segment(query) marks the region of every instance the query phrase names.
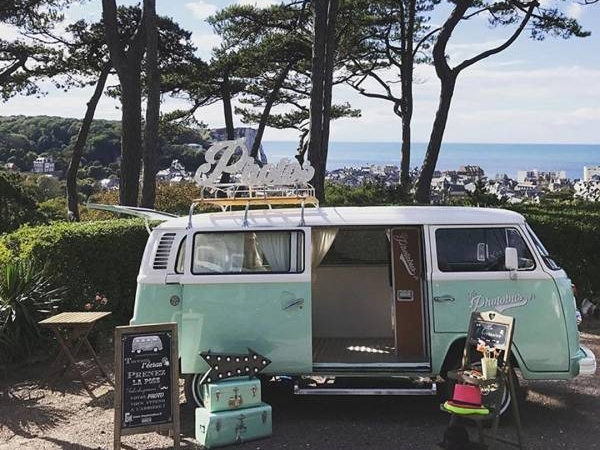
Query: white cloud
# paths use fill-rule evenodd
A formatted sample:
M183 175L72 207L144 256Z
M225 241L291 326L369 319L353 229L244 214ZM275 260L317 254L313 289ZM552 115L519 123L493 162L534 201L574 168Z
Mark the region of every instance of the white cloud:
M17 28L17 27L7 24L0 24L0 39L6 40L8 41L12 41L18 38L20 34Z
M205 20L206 19L217 12L218 8L216 5L200 0L201 1L190 2L185 4L185 7L192 12L195 17L201 20Z
M567 15L570 17L577 19L581 18L583 11L582 5L576 3L572 3L568 6L567 11Z
M218 47L222 41L221 37L215 34L205 33L196 33L196 32L192 34L192 40L193 44L197 47L199 53L202 58L208 59L213 48Z

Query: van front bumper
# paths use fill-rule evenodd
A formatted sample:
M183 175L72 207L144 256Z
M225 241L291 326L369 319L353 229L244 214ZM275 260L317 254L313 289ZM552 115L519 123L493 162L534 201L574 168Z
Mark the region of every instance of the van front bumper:
M581 344L578 354L581 354L581 359L580 357L578 361L579 369L579 375L591 375L595 374L596 370L596 358L593 352L587 347Z

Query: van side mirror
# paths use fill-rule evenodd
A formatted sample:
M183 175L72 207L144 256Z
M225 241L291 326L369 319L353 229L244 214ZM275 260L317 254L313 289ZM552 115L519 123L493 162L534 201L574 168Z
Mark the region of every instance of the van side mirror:
M516 248L507 247L505 250L505 266L506 270L513 272L518 270L518 254ZM511 280L513 277L511 274Z

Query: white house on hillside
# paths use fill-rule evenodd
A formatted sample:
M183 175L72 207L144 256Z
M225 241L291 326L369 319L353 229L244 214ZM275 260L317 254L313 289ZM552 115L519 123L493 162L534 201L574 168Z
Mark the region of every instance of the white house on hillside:
M55 163L51 157L39 157L34 160L33 165L33 173L53 173L55 170Z

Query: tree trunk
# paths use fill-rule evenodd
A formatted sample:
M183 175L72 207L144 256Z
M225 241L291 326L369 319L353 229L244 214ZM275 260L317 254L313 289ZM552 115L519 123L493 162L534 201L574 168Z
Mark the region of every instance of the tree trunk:
M120 205L136 206L138 201L140 171L141 167L141 149L142 145L141 128L141 96L140 75L141 71L138 66L138 70L132 71L126 78L122 76L121 80L122 96L121 94L122 109L122 140L121 144L122 148L120 170Z
M431 183L441 147L444 133L448 117L456 81L456 77L452 75L441 80L441 89L439 105L435 118L423 166L417 184L415 198L418 203L430 204Z
M233 113L231 101L231 96L228 76L226 74L224 80L221 86L221 94L223 103L226 134L228 140L232 140L235 139L235 130L233 120Z
M413 42L414 36L416 9L416 4L415 0L408 1L407 20L406 27L403 23L403 49L401 59L401 80L402 96L400 105L402 120L402 140L401 153L400 184L403 197L407 196L410 190L411 181L410 176L411 131L411 124L413 112L413 87L414 67Z
M324 62L326 49L328 1L321 0L314 2L314 24L312 57L311 80L312 88L310 106L310 132L308 146L308 159L314 168L315 173L312 181L316 196L320 202L324 200L325 161L323 161L322 148L322 135L324 92Z
M336 20L339 4L339 0L329 0L329 5L327 27L327 36L325 50L323 106L322 125L322 136L321 155L323 162L323 170L325 173L327 161L331 115L331 110L333 83L333 76L335 56L336 38Z
M158 67L158 35L155 0L144 0L144 5L147 46L146 55L146 70L148 82L148 89L145 131L144 135L143 178L141 206L152 209L154 208L156 192L157 157L159 138L158 134L160 107L160 73Z
M93 119L97 105L103 92L106 82L108 76L112 67L110 63L106 63L101 72L97 81L94 92L87 104L87 109L81 124L73 150L66 176L67 201L69 217L78 222L80 219L78 204L77 187L77 174L85 145Z
M257 158L264 133L271 110L275 100L293 65L290 63L282 70L277 79L273 89L268 97L259 122L257 132L250 152L250 156L256 159Z
M119 198L121 205L136 206L138 197L141 162L141 64L145 47L145 12L134 34L128 42L123 42L118 32L117 9L115 0L102 0L102 16L105 39L109 50L111 62L118 75L121 88L122 119L121 126L121 153Z

